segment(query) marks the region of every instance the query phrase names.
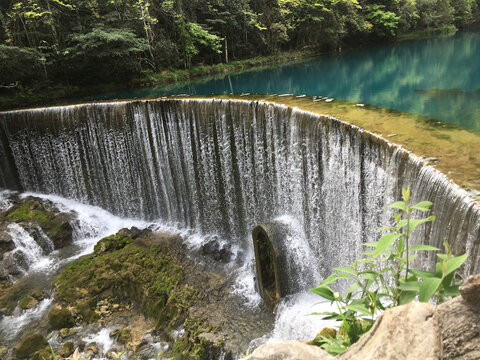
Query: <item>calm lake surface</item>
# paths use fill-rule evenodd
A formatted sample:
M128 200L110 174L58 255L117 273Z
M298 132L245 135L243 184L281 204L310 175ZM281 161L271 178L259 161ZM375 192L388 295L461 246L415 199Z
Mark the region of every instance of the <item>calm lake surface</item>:
M480 131L480 32L460 32L452 36L390 44L336 54L323 56L292 64L272 67L165 87L143 88L126 92L119 92L87 99L91 100L140 97L152 97L179 94L255 93L275 94L288 93L315 96L325 96L362 103L367 103L427 116L460 125L467 128Z

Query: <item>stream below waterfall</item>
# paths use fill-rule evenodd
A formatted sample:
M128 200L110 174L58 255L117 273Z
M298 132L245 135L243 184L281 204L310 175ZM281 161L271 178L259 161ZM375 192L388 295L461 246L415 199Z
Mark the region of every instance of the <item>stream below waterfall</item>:
M55 304L53 296L53 279L67 264L84 255L91 253L98 240L123 228L137 227L180 234L190 250L194 250L209 241L209 236L201 235L190 229L183 229L161 221L147 221L118 217L99 207L85 204L58 196L33 193L21 193L20 198L31 196L51 201L63 212L75 212L74 241L70 246L43 255L41 251L31 251L33 247L38 246L33 238L18 225L13 224L11 234L17 244L16 251L28 252L31 257L31 267L15 283L15 290L12 301L16 301L38 289L45 289L48 295L33 308L24 310L17 306L11 314L0 316L0 343L11 348L28 334L45 328L46 315ZM322 321L319 316L307 316L313 312L328 311L329 304L318 304L319 298L305 290L289 296L282 300L275 312L274 326L265 324L267 330L262 337L254 339L246 339L246 344L251 343L241 351L245 353L263 343L276 340L311 340L323 326L334 325L331 321ZM260 312L266 310L259 306L262 301L255 288L255 275L251 266L253 259L253 249L249 249L239 260L239 254L235 255L230 263L224 265L232 274L232 289L243 305L249 308L258 308ZM109 334L113 327L128 326L131 318L119 318L109 327L93 326L77 327L78 337L87 343L96 343L102 351L95 358L104 358L114 343ZM157 353L166 351L170 346L164 339L152 337L151 341L142 353L142 359L155 358ZM0 194L0 211L6 210L10 206L8 198L17 193L3 190ZM55 346L62 342L55 331L49 341ZM291 222L287 215L282 220ZM218 242L219 236L213 236Z

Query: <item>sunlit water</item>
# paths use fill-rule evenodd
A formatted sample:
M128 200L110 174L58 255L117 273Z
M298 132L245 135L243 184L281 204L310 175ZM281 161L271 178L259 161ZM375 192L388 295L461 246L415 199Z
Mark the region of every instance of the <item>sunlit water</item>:
M224 93L303 94L314 96L325 96L385 107L418 114L457 124L470 129L480 130L480 32L460 32L451 36L383 45L331 55L327 55L297 63L218 77L213 79L194 81L176 86L144 88L88 98L88 100L162 96L176 94L220 94Z

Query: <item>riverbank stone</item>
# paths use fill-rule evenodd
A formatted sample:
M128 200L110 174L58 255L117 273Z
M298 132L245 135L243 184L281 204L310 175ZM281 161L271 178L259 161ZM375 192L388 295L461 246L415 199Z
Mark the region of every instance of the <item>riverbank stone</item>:
M39 333L35 333L24 338L19 345L15 352L15 357L22 359L27 358L34 354L35 352L44 348L48 346L48 343L46 339L43 335Z
M75 322L71 312L67 309L63 308L54 308L49 312L48 319L49 325L52 329L57 330L64 328L69 328L74 326Z

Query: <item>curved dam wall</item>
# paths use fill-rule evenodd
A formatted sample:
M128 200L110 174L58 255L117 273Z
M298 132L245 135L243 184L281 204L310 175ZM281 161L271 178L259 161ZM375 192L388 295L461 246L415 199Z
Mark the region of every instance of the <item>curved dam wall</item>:
M417 231L413 242L420 242L443 248L443 239L448 239L455 253L469 252L470 256L465 269L466 274L480 272L480 210L459 187L449 182L446 177L403 149L363 130L335 119L268 103L226 100L146 100L140 101L89 104L8 112L0 113L0 187L60 195L103 207L118 215L147 219L161 219L181 227L193 228L205 234L217 234L244 248L251 248L250 231L258 224L286 214L294 220L305 236L309 253L307 267L322 276L330 272L333 267L351 263L362 250L361 243L378 240L377 228L391 223L392 213L383 207L400 198L400 187L411 185L414 201L431 200L437 220ZM431 253L424 261L431 263L436 257Z

